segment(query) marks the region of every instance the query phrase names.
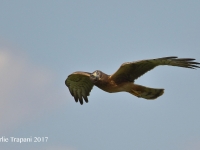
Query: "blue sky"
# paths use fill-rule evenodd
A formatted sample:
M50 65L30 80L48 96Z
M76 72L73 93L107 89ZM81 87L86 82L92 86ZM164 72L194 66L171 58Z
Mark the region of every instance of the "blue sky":
M83 71L92 72L96 70L101 70L108 74L114 73L122 63L144 59L172 56L195 58L200 63L200 1L195 0L159 1L154 0L150 1L103 1L81 1L53 0L29 1L22 0L14 1L1 0L0 9L0 98L0 137L16 137L20 138L29 137L48 137L48 142L33 143L24 143L0 142L0 148L6 150L14 149L47 150L112 150L130 149L143 150L200 150L200 109L199 82L200 69L194 70L175 67L159 67L141 77L136 83L146 86L158 88L166 88L163 96L154 101L147 101L133 96L127 93L120 93L110 94L94 87L90 94L88 104L81 105L75 102L64 83L68 75L76 71Z

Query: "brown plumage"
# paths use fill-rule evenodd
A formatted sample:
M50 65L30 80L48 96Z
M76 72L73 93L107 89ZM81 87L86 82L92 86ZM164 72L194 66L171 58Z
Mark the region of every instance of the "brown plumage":
M114 74L110 75L108 75L98 70L92 73L84 72L75 72L68 76L68 77L65 81L66 86L68 87L71 94L74 98L76 102L80 101L80 104L83 104L83 98L87 104L88 100L88 98L87 97L92 89L94 85L103 90L110 93L119 92L127 92L134 95L138 97L141 97L147 99L155 99L160 96L164 93L164 89L161 89L151 88L135 84L134 85L134 80L151 70L157 66L161 65L165 65L181 67L194 69L196 68L200 68L200 63L196 62L193 61L196 59L186 58L182 58L182 59L175 57L163 57L163 58L135 61L137 62L131 62L123 63L120 67Z

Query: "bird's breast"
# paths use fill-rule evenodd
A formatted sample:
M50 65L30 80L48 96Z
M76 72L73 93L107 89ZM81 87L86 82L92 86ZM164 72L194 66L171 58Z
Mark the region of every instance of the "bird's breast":
M107 92L112 93L117 92L128 91L125 89L129 89L129 83L122 83L118 84L116 83L112 80L108 80L105 82L106 81L96 83L95 85L99 88Z

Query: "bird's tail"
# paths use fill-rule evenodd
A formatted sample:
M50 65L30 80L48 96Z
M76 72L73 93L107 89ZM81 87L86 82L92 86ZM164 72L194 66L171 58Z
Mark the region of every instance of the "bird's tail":
M130 93L140 98L140 97L150 100L155 99L160 96L164 93L164 89L160 89L152 88L147 87L135 84L134 83L130 91L128 92Z

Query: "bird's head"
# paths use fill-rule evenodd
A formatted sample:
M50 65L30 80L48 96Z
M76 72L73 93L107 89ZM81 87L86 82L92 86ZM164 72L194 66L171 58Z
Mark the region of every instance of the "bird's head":
M100 80L102 75L101 71L97 70L95 71L90 75L90 79L95 83Z

